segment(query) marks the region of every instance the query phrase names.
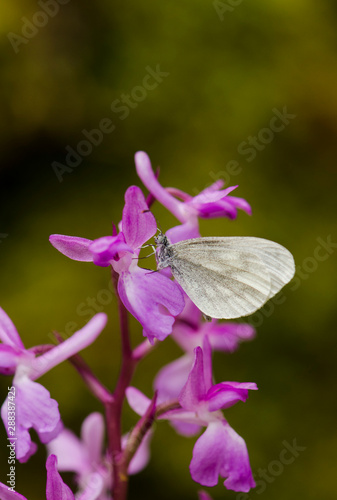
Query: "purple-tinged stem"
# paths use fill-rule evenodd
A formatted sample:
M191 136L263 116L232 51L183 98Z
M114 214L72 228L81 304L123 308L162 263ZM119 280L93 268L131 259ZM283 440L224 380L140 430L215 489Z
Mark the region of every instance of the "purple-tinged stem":
M181 406L178 400L173 400L173 401L159 405L157 406L155 414L155 418L157 418L166 413L173 410L180 409L181 409Z
M121 417L126 388L129 386L136 367L137 361L133 356L132 346L131 348L128 320L128 313L117 292L118 274L112 269L112 279L115 287L118 305L121 335L122 365L115 390L113 394L113 400L105 405L108 437L108 449L112 458L113 466L113 496L114 500L126 500L127 496L128 482L128 478L121 465L122 453L121 438L122 434L121 425Z
M155 393L153 398L146 412L137 423L133 429L130 434L125 448L123 451L123 457L121 461L121 472L126 478L128 474L128 467L131 461L138 449L143 439L154 423L156 411L156 407L157 393Z
M131 434L133 446L125 453L122 450L121 440L122 436L122 431L121 418L126 389L130 385L134 372L139 361L145 357L154 347L156 343L152 346L147 339L133 350L131 345L128 321L128 312L121 300L119 296L117 288L118 282L118 275L112 268L112 278L114 285L117 299L120 325L121 339L122 362L119 377L111 401L106 402L105 406L108 438L108 451L112 458L113 468L113 496L114 500L126 500L128 487L128 472L127 468L130 461L134 455L147 431L151 426L154 418L155 406L155 398L153 405L150 406L145 416L140 420ZM134 440L137 433L137 441Z
M101 383L97 377L93 374L88 366L84 361L79 355L74 355L70 360L81 376L91 391L93 395L105 405L107 403L112 401L113 397L109 390Z
M113 397L109 390L105 387L93 373L90 368L87 364L79 354L74 354L69 360L76 369L94 396L105 405L113 400ZM61 335L57 332L53 332L55 337L60 344L64 341Z

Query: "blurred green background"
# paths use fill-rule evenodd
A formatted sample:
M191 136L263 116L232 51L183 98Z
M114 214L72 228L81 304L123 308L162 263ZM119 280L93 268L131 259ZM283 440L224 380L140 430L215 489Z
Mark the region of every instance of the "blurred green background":
M137 150L146 150L155 166L161 166L161 182L195 194L216 178L225 178L229 185L240 184L234 195L246 198L253 207L253 218L241 213L236 221L220 220L201 222L202 235L253 235L275 240L291 250L304 275L284 289L282 304L267 307L251 320L259 325L255 341L243 345L234 355L215 355L216 380L256 381L260 389L245 403L226 411L229 422L247 442L253 471L259 476L265 468L269 480L248 498L336 499L335 487L337 434L336 427L336 247L325 261L315 259L319 239L337 241L336 227L337 39L337 9L334 0L249 0L216 2L183 0L170 2L100 1L85 3L71 0L46 19L37 13L46 2L13 0L1 8L0 37L1 74L0 161L1 210L0 234L1 304L16 325L27 347L51 341L48 334L54 329L64 332L68 321L82 326L89 318L77 315L77 306L108 286L109 270L66 259L49 245L48 237L52 232L94 238L111 233L111 222L120 220L125 188L138 182L132 157ZM146 470L131 479L130 499L196 500L199 486L191 480L188 471L194 440L179 437L166 423L158 424L152 444L152 459ZM40 379L59 402L64 423L77 433L87 413L102 410L71 367L64 363ZM107 329L83 355L106 384L113 387L119 368L119 341L115 301L103 307L110 317ZM67 145L76 149L85 138L82 131L96 129L105 117L116 127L73 169L57 176L52 162L65 163ZM42 445L27 465L17 467L17 491L33 500L45 499L44 451ZM160 367L181 354L169 338L140 366L133 383L151 396L153 377ZM294 441L306 449L280 472L276 465L285 442ZM270 133L273 116L285 108L292 117L280 132ZM144 77L159 66L165 74L153 89L143 90ZM0 481L5 482L8 467L4 431L1 427ZM176 222L157 204L153 209L165 231ZM239 495L225 490L221 483L211 491L213 498L242 500ZM125 408L125 431L137 422L134 413ZM140 327L132 322L134 343L142 340ZM10 379L1 378L1 401L5 398ZM258 137L253 150L247 152L249 137ZM122 110L120 100L129 99ZM236 171L228 171L235 160Z

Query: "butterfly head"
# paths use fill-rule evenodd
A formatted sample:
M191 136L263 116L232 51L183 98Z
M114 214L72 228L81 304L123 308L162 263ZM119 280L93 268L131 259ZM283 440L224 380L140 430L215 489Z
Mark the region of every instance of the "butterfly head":
M170 243L166 235L160 231L159 232L158 236L155 237L155 242L157 246L166 247L170 245Z
M173 250L171 246L170 242L166 235L160 231L158 236L155 237L155 242L157 247L157 251L156 256L158 270L170 266Z

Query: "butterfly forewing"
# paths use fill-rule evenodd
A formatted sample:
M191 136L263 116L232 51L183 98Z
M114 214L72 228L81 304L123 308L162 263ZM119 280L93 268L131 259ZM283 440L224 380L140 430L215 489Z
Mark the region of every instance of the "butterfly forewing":
M272 241L260 238L248 237L244 237L240 238L227 238L233 241L233 245L237 244L237 248L249 248L255 255L259 256L267 268L271 279L271 289L269 299L273 296L286 284L293 278L295 271L295 264L292 254L285 248L281 245Z
M170 246L173 252L170 266L174 276L190 298L204 314L211 317L229 319L245 316L253 313L258 309L290 280L294 273L294 263L291 254L282 246L267 240L251 237L220 237L218 238L200 238L183 241Z

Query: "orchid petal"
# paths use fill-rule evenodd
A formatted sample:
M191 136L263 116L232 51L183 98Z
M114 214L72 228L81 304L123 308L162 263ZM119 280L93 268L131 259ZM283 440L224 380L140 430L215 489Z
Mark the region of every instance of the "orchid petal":
M172 281L168 278L157 272L150 272L137 266L133 266L132 272L123 272L120 276L118 282L118 293L123 303L128 310L142 325L144 329L144 336L147 336L151 344L154 339L163 340L172 332L172 327L176 316L182 311L184 305L184 301L182 293L179 287Z
M167 403L167 409L168 410L164 411L165 404L161 408L159 404L160 412L160 416L157 416L158 420L168 420L178 433L185 436L191 436L195 434L200 431L203 426L208 425L208 420L206 423L204 416L199 417L195 410L185 410L181 407L176 408L174 407L177 402L176 400Z
M135 154L135 162L137 173L145 186L155 198L183 223L187 221L184 208L184 204L173 197L161 185L154 174L149 157L145 152L140 151Z
M231 192L236 189L238 186L237 184L236 186L232 186L222 190L216 190L207 188L202 191L191 200L191 205L200 205L213 203L223 199L224 198Z
M199 500L212 500L211 496L206 492L204 491L200 491L198 492Z
M190 437L194 436L200 432L201 426L198 424L191 423L178 420L171 420L170 422L172 426L176 431L179 434L186 437Z
M129 405L135 413L141 416L145 414L148 408L152 401L140 391L134 387L131 386L126 389L126 397Z
M224 421L219 421L210 423L207 428L194 445L193 456L190 466L191 475L193 480L205 486L215 486L218 482L218 476L227 478L224 484L228 490L248 492L250 488L254 488L255 484L250 466L246 444L242 438Z
M193 362L193 356L190 354L186 354L162 368L158 373L154 381L154 387L158 392L158 404L170 400L177 399L188 378Z
M89 249L89 247L92 241L87 239L74 236L70 236L57 234L52 234L49 238L50 243L60 252L64 255L73 260L85 262L92 262L93 258L92 254Z
M79 438L74 433L67 429L63 429L61 433L47 445L48 453L50 455L56 455L58 460L58 465L57 467L59 471L68 471L75 472L82 475L88 473L90 470L90 460L88 454Z
M216 410L228 408L240 401L246 402L248 395L248 390L257 390L257 387L255 383L223 382L213 386L208 392L206 398L209 402L208 408L211 412Z
M57 469L57 459L55 455L50 455L47 459L46 465L47 473L47 479L46 496L47 500L75 500L74 494L72 493L70 489L63 481Z
M104 313L98 313L81 329L79 330L70 337L60 344L56 346L49 351L32 361L31 368L32 370L31 377L33 381L54 367L88 346L95 340L105 327L107 320L107 315Z
M186 223L179 225L169 229L166 233L166 235L172 244L189 239L197 238L201 236L200 235L197 217L191 217Z
M15 373L21 354L22 356L22 351L10 345L0 344L0 374L5 375L12 375Z
M205 392L206 392L211 388L213 384L212 363L212 353L211 346L209 340L207 336L205 336L203 340L203 364L204 372L205 388Z
M81 493L77 494L76 498L81 499L93 500L97 498L103 499L101 493L110 485L111 475L107 468L103 463L103 458L101 454L104 428L104 423L102 415L98 413L93 413L88 416L83 423L81 432L82 436L82 440L78 439L72 432L66 429L62 431L58 437L48 444L47 448L49 453L57 456L58 462L58 471L68 471L77 473L76 481L80 485ZM97 437L97 442L94 441Z
M218 482L218 476L227 478L224 483L227 489L237 491L248 492L255 484L250 467L248 454L245 442L225 421L211 422L205 431L197 441L194 447L192 460L190 466L191 475L193 480L205 486L215 486Z
M81 431L81 435L82 441L90 457L90 463L99 463L102 454L103 446L104 439L105 429L104 419L101 413L95 412L86 417L82 425Z
M240 341L253 339L256 333L254 327L248 324L232 323L217 323L215 320L210 323L205 323L202 328L203 334L207 334L208 337L213 350L227 352L234 352L239 346Z
M157 226L156 221L153 215L149 210L142 192L140 188L136 186L130 186L125 193L125 205L123 210L122 225L123 234L124 234L126 242L132 249L137 249L153 236L157 230Z
M237 210L234 205L230 203L230 199L228 197L217 202L204 204L199 207L199 217L206 218L206 219L211 218L215 218L226 217L230 219L235 219L237 216Z
M211 322L201 322L201 312L186 295L185 297L185 307L182 313L178 317L174 325L172 334L174 339L182 348L185 352L191 352L194 348L203 344L203 338L207 335L212 348L214 351L233 352L238 348L241 341L247 341L253 339L256 333L254 327L248 324L225 322L227 323L218 323L218 321L213 319Z
M206 394L206 390L204 374L203 357L203 353L202 348L198 347L194 350L195 358L193 366L188 377L188 379L179 396L179 401L182 407L186 410L194 410L198 405L204 398Z
M208 192L212 192L217 191L222 189L225 184L225 182L222 178L217 179L217 180L202 191L203 192L207 191Z
M12 321L4 310L0 306L0 339L3 343L20 349L24 349L24 346L20 337Z
M237 197L231 196L230 199L231 202L235 207L244 211L249 215L252 215L252 209L250 205L245 199Z
M16 390L16 395L15 399L16 403L16 436L17 440L16 453L17 459L21 462L26 461L35 451L35 446L32 445L29 429L34 428L40 438L45 442L45 433L49 433L49 437L55 437L59 431L60 415L58 409L58 403L54 400L50 398L50 393L41 385L32 381L26 376L23 376L16 382L14 378L14 383ZM1 408L1 416L5 425L7 421L8 407L8 397Z
M41 430L38 434L41 442L45 444L49 443L51 441L64 429L63 423L60 419L58 423L52 430L53 431L45 431Z
M132 248L126 244L124 240L123 233L121 233L117 236L107 236L99 238L95 240L90 244L89 249L93 257L93 261L95 265L103 267L108 267L111 263L118 255L119 253L124 252L133 253Z
M228 196L237 186L231 186L222 190L223 183L220 179L194 197L192 198L188 195L172 188L166 190L159 183L152 169L150 159L146 153L141 151L136 153L135 157L136 169L139 176L143 183L149 190L151 194L177 218L180 222L185 223L191 220L197 227L197 217L207 218L226 217L232 219L236 218L238 208L244 210L251 215L251 209L248 203L244 199ZM184 200L179 201L171 194L175 194ZM174 230L171 235L171 239L176 236ZM178 235L179 240L176 241L181 241L181 237Z
M13 490L9 489L10 487L0 482L0 496L1 500L27 500L27 498Z
M105 488L104 478L102 476L99 472L94 472L87 477L85 481L85 489L81 493L76 495L76 500L112 500L111 497L101 496Z

